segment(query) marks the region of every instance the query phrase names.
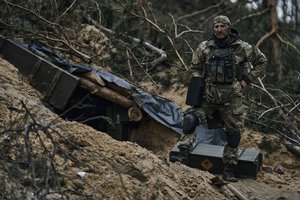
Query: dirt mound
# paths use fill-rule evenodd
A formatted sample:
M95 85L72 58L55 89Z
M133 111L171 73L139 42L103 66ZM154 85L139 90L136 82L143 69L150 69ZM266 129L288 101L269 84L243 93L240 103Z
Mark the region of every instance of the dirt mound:
M116 141L106 134L95 130L87 126L74 122L65 121L61 119L42 104L40 99L41 94L32 88L13 66L1 59L0 62L0 102L1 114L0 119L1 127L1 144L8 140L4 135L8 133L7 130L11 130L11 123L21 116L25 116L26 111L22 111L22 100L27 108L37 121L37 124L42 124L48 131L53 130L53 138L49 139L49 134L39 138L40 134L36 133L37 137L29 137L32 147L32 157L35 161L49 153L44 151L46 149L50 150L54 148L53 141L60 141L59 146L61 149L56 153L54 162L56 171L65 184L61 184L61 188L50 188L51 193L46 196L49 199L59 199L58 191L68 191L71 196L85 195L93 199L226 199L226 197L212 187L209 183L209 179L212 175L206 172L189 168L179 164L170 163L165 159L161 159L148 150L132 142L124 142ZM2 180L5 180L5 187L1 184L1 191L2 195L8 194L6 190L10 188L13 193L17 193L17 190L24 190L25 197L32 198L32 182L26 181L26 177L30 176L30 169L25 166L21 167L20 162L17 168L24 177L11 178L8 172L12 172L1 167ZM21 140L16 140L19 144L20 149L26 146L21 136ZM9 164L19 161L14 156L10 156ZM40 180L37 177L35 181L35 187L43 187L38 185ZM42 142L44 146L40 146Z

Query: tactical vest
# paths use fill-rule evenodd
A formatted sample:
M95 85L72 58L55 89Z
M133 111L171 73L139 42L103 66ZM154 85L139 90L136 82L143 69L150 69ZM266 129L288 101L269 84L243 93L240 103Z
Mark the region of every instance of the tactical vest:
M235 75L234 62L233 57L233 53L234 49L232 48L221 48L217 49L213 49L212 54L208 60L208 65L206 68L206 76L210 78L212 83L215 84L230 84L234 81Z

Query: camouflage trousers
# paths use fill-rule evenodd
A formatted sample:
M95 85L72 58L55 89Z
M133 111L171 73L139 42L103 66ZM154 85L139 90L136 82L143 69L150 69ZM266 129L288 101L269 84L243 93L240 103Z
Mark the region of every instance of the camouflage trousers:
M206 101L203 102L201 106L196 108L192 108L194 112L202 123L208 120L213 120L213 113L218 112L220 116L225 133L228 139L228 134L236 133L241 134L244 128L244 120L246 113L246 107L242 103L242 96L231 97L228 103L220 104L212 104ZM237 164L238 160L238 147L233 148L227 145L226 144L224 148L223 155L223 162L226 164ZM192 134L183 134L179 142L178 148L187 148L191 151L195 145L195 141L196 137L195 132ZM220 128L222 127L217 127Z

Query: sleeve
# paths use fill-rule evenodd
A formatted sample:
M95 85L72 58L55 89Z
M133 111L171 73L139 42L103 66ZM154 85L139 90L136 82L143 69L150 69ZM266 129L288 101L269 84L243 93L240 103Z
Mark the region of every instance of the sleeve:
M204 77L205 69L205 58L204 51L206 44L205 46L205 42L202 42L193 54L190 69L193 77L196 76Z
M262 77L265 72L265 69L267 64L267 60L265 56L258 48L247 43L245 48L246 60L251 63L252 67L250 70L250 71L243 75L242 79L248 84L249 84L256 81L258 77Z

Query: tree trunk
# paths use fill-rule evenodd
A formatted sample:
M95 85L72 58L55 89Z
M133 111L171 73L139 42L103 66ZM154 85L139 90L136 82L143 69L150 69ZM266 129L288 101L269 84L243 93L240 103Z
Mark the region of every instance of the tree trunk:
M295 12L294 10L295 14L295 29L298 30L299 28L299 14L298 16L299 10L299 6L297 0L295 0L293 1L293 5L295 8Z
M133 121L141 121L142 117L143 119L143 114L141 110L136 106L132 106L134 107L130 107L128 110L128 115L130 120Z
M284 69L281 59L281 55L280 42L277 37L272 37L271 39L272 43L273 53L274 63L276 67L275 68L275 79L278 81L282 79L283 77L283 67Z
M282 63L281 56L280 41L277 35L279 27L278 22L278 17L276 8L277 4L275 0L267 0L267 5L270 9L270 17L273 35L272 34L272 39L271 39L273 51L273 56L275 67L275 78L277 82L283 78L283 68L284 68Z

